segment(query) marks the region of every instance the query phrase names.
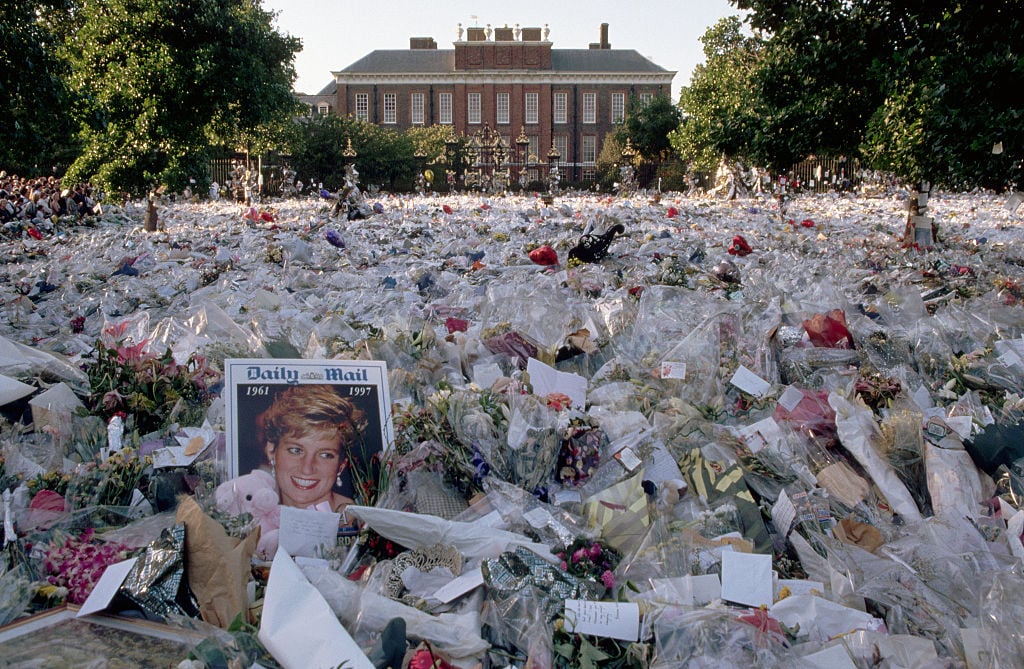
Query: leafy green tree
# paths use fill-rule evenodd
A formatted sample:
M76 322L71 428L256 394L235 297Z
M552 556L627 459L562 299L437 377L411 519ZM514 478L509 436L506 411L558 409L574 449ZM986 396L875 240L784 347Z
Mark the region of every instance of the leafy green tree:
M1020 0L984 0L968 5L958 0L820 0L812 3L775 0L732 0L738 8L749 10L750 26L768 35L765 54L753 80L764 129L756 141L757 153L780 165L816 152L865 156L875 167L890 170L906 180L924 180L950 187L1001 187L1020 182L1024 147L1024 96L1020 83L1024 79L1024 12ZM992 155L992 145L1002 141L1005 154Z
M628 112L616 136L623 145L627 138L643 159L653 161L666 159L672 149L669 139L669 134L678 128L682 119L682 111L666 96L657 96L645 104L635 97L631 98Z
M933 11L918 13L908 47L895 53L885 79L887 96L868 122L863 152L875 166L894 172L911 181L930 181L954 188L982 187L1001 190L1022 183L1024 150L1024 8L1020 2L978 2L970 6L950 2L927 6ZM1002 153L992 153L996 144L1004 148Z
M191 177L205 176L210 148L217 145L238 146L260 126L293 115L298 107L290 89L294 76L293 60L301 45L298 39L278 34L272 26L273 14L263 11L256 0L81 0L78 29L69 36L65 53L71 68L70 84L80 102L78 113L83 152L69 170L68 177L92 179L108 190L140 195L159 182L177 190Z
M611 191L619 177L619 167L623 164L622 152L625 147L625 140L620 140L618 131L606 135L601 145L601 149L595 164L597 178L602 190Z
M60 28L65 25L69 10L64 1L9 0L0 14L0 97L0 167L23 174L38 172L50 173L55 169L59 172L70 163L76 153L69 101L65 84L67 68L56 52L61 40Z
M330 190L336 190L344 183L344 166L347 159L344 154L350 144L356 155L354 159L362 185L375 184L391 189L410 189L416 173L417 162L414 156L416 148L414 136L358 120L351 116L319 116L300 120L297 136L290 148L292 165L301 179L320 184Z
M759 62L764 45L760 38L745 34L739 16L729 16L720 20L701 37L706 63L697 66L692 75L690 85L681 89L679 107L682 113L682 124L668 136L670 143L684 161L688 161L695 170L713 172L722 156L733 158L750 157L755 150L756 139L761 130L762 121L757 114L757 101L753 94L751 80Z

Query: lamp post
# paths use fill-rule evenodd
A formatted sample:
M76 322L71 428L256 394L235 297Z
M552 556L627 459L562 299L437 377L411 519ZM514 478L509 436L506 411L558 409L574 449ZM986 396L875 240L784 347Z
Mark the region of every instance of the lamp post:
M525 126L521 126L521 131L515 142L517 149L517 154L516 159L519 165L518 170L518 181L522 192L525 191L529 178L526 166L527 162L529 145L529 139L525 134Z
M558 163L560 161L561 155L556 146L553 143L547 154L548 166L549 166L548 177L548 193L544 196L543 201L547 204L553 203L560 179Z
M552 193L557 192L560 176L558 164L561 158L561 154L553 143L547 155L549 168L549 189Z
M621 153L622 162L624 163L620 168L619 195L626 196L635 192L637 186L634 167L639 154L632 146L629 138L627 137L626 144Z
M426 153L420 145L414 153L414 159L416 160L418 173L415 182L415 188L418 194L422 195L426 192L427 184L427 179L424 172Z
M482 170L481 154L482 146L477 135L473 135L470 139L468 145L465 150L467 165L471 168L464 171L463 177L466 188L478 187L480 185Z
M351 138L347 138L347 143L346 148L342 151L343 161L346 165L354 161L358 154L356 150L352 146Z
M456 187L461 160L459 153L459 142L453 131L445 141L445 149L446 161L448 165L446 172L446 179L449 192L454 192Z
M504 141L500 134L495 133L492 152L495 160L492 181L494 192L503 191L507 189L510 181L510 173L508 164L509 152L509 147Z

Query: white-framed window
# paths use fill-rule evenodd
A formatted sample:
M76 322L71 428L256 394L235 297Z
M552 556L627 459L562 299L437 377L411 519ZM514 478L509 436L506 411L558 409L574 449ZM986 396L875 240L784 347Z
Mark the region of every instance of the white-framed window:
M438 120L439 124L449 125L453 123L452 116L452 93L440 93L438 97Z
M584 93L582 97L582 123L589 124L595 124L597 121L597 93Z
M414 125L424 125L424 93L412 93L410 96L410 122Z
M566 135L555 135L553 138L553 144L559 152L560 156L559 162L564 163L569 161L568 150L568 139Z
M467 93L467 123L472 124L481 124L481 93Z
M383 98L383 117L382 122L385 124L397 124L397 93L384 93Z
M558 124L562 124L567 123L567 93L554 93L553 98L553 123Z
M619 124L623 122L625 113L625 93L611 93L611 123L615 124Z
M539 123L539 93L531 92L529 93L525 93L524 104L524 122L527 124L535 124Z
M355 113L356 119L364 122L369 121L369 96L365 93L359 93L355 95Z
M582 137L581 150L582 163L587 164L593 164L596 162L597 150L597 137L594 135L585 135Z
M496 124L510 124L509 99L509 93L497 93L496 98Z
M639 102L642 107L646 107L653 99L653 93L641 93L639 96Z
M325 116L329 114L329 105L326 103L320 103L317 108L317 111L319 115Z
M528 156L536 156L538 161L546 161L546 152L542 153L540 147L539 140L539 136L535 135L529 135L528 137L529 141Z

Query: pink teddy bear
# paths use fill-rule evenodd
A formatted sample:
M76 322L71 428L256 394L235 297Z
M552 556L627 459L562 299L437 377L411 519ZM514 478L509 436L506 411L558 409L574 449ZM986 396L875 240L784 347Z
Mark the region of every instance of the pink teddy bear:
M280 523L279 497L272 475L262 470L253 470L252 472L221 483L217 488L214 495L217 508L221 511L233 515L250 514L259 523L261 533L257 548L257 557L266 560L272 559L277 549Z

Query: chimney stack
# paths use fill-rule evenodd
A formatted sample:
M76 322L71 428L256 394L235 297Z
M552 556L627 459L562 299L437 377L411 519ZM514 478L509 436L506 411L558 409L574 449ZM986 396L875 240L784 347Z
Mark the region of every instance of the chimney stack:
M602 23L600 29L600 48L605 50L610 49L610 45L608 39L608 35L609 23Z

